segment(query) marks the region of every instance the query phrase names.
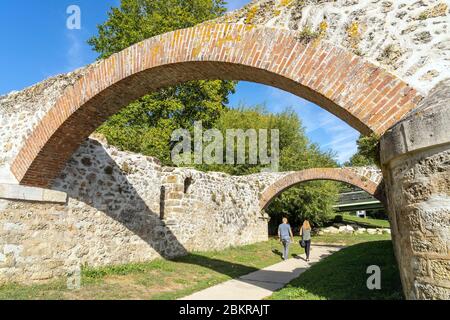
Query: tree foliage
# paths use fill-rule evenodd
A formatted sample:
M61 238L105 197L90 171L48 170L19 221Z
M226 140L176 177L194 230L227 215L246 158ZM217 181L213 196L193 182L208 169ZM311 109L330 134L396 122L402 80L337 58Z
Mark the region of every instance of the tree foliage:
M338 200L339 188L337 183L330 181L312 181L305 182L284 192L275 199L270 205L267 210L271 218L271 226L276 227L281 221L282 217L288 217L290 224L297 227L301 225L305 219L309 220L314 227L321 226L328 222L335 212L333 207Z
M292 171L315 167L331 167L336 166L332 153L323 153L317 145L310 143L306 137L301 122L296 113L288 109L278 114L269 114L263 107L227 109L227 97L235 88L235 82L218 81L195 81L154 92L132 103L110 119L97 130L106 136L109 143L122 149L156 157L165 165L173 165L170 155L173 145L170 141L172 132L176 129L182 128L193 131L193 122L201 120L205 129L214 127L223 132L230 128L249 129L280 129L280 171ZM98 35L90 39L89 43L99 54L99 58L105 58L145 39L177 29L190 27L223 14L225 10L225 0L122 0L120 7L111 9L106 22L98 26ZM309 218L316 224L320 224L333 211L332 206L337 196L336 186L331 182L311 182L290 189L274 200L268 211L275 222L285 215L291 217L291 222L300 223L302 219ZM220 171L237 175L254 173L262 170L260 165L198 165L197 169L209 171Z
M358 150L356 154L352 156L350 160L344 165L349 166L372 166L374 165L379 166L379 136L375 134L371 134L373 135L365 136L361 135L357 142Z
M334 167L338 164L333 160L334 154L329 152L323 152L316 144L312 144L307 138L300 120L296 112L289 107L277 114L269 113L265 107L260 105L251 107L241 105L240 107L228 110L222 113L213 127L219 129L225 138L227 129L242 129L244 132L249 129L254 129L256 130L265 129L269 131L275 129L279 130L280 171L295 171L308 168L321 167ZM197 166L198 169L209 171L219 171L237 175L242 175L260 172L265 166L259 165L250 165L247 160L247 164L241 165L205 165ZM246 159L249 159L248 149L249 145L247 140L246 147ZM268 143L269 152L270 154L270 146Z
M280 171L297 171L310 168L323 167L337 167L333 153L321 151L317 145L310 143L305 134L301 121L296 113L289 108L277 114L270 114L263 106L249 107L242 106L238 109L226 110L218 120L215 127L220 129L224 136L227 129L237 128L242 129L278 129L280 140ZM334 212L333 206L338 198L338 184L330 181L314 181L297 185L284 192L273 200L267 211L271 218L271 224L275 226L286 216L293 225L299 225L306 218L310 219L314 225L322 225ZM196 166L200 170L225 172L236 175L256 173L262 169L262 165L206 165Z
M107 121L98 131L106 136L108 142L122 149L154 156L160 159L163 164L170 165L170 135L173 130L179 128L191 129L194 121L203 121L204 127L209 128L226 108L228 94L234 92L235 82L218 81L194 81L181 85L165 88L155 93L151 93L126 107ZM105 58L134 44L148 38L177 29L190 27L206 20L212 19L226 12L224 0L122 0L119 8L112 8L105 23L98 26L98 35L91 38L88 43L100 54L99 58Z
M214 81L198 81L188 83L181 86L165 88L156 93L148 95L131 104L110 119L97 130L106 136L108 142L122 149L158 158L165 165L174 165L170 159L171 143L171 135L174 130L181 128L191 130L195 121L202 121L205 128L211 128L226 108L228 93L234 91L234 84L230 82Z
M191 27L197 24L214 18L221 15L226 12L225 4L225 0L121 0L121 5L117 8L112 8L108 14L108 18L106 22L98 26L98 35L92 38L88 41L95 51L100 52L100 58L105 58L128 47L133 44L154 36L175 30Z

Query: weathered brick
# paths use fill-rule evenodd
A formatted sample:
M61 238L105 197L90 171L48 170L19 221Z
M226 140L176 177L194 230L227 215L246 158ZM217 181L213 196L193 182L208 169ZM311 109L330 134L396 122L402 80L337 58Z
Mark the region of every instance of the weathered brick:
M279 87L317 103L338 116L363 133L375 132L380 134L417 105L418 93L412 90L405 91L408 87L405 83L354 54L320 41L314 41L305 46L295 36L294 32L263 27L249 28L241 25L211 24L173 32L150 39L135 45L98 63L83 77L65 91L27 140L12 165L12 172L22 184L45 187L59 174L64 163L90 133L110 116L137 98L162 87L203 77L210 78L245 80L265 83ZM31 167L41 168L32 174ZM48 159L57 159L51 164Z
M264 208L268 206L275 196L279 194L283 191L299 183L311 180L333 180L348 183L356 186L364 190L384 202L384 195L379 193L380 185L382 182L382 177L380 172L374 174L372 169L362 173L363 168L315 168L313 169L308 169L290 174L281 178L265 190L261 196L260 207Z

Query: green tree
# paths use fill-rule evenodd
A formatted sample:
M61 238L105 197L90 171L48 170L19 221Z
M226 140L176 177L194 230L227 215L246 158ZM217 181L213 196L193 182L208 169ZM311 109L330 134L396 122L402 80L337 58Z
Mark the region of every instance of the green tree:
M226 141L227 130L232 129L239 129L245 132L250 129L254 130L267 129L269 132L269 140L271 130L276 129L280 130L280 150L287 143L286 140L290 133L290 128L287 121L281 123L282 114L276 115L268 113L264 106L247 107L242 105L239 107L225 111L217 120L214 127L219 130L224 138L224 144ZM249 142L247 139L245 154L245 164L235 164L231 165L227 164L205 165L205 164L196 166L197 169L207 171L219 171L234 175L245 175L260 172L263 166L259 164L249 164ZM235 144L234 152L236 156L237 149ZM268 143L269 155L270 153L270 143ZM226 160L224 149L224 162Z
M330 181L312 181L299 184L285 191L272 201L267 211L271 218L271 226L276 227L281 221L282 217L288 217L290 222L294 226L298 226L302 223L304 219L309 219L314 226L321 226L333 215L334 211L333 207L338 199L339 188L337 183ZM286 128L280 131L280 136L283 137L280 152L281 153L280 166L281 171L298 171L310 168L333 167L337 167L334 152L322 152L318 145L310 142L307 138L301 122L296 113L291 110L287 110L278 116L278 125Z
M106 136L108 142L122 149L157 157L166 165L172 165L170 154L172 146L170 139L173 130L183 128L191 130L195 121L202 121L204 128L216 127L223 132L228 128L251 129L280 129L280 170L301 170L307 168L336 166L331 153L322 153L318 146L310 143L306 137L301 122L291 109L276 115L270 115L262 106L250 109L228 110L227 106L229 93L234 92L235 83L228 81L193 81L185 84L166 88L148 95L131 104L109 119L98 131ZM89 43L99 54L99 58L105 58L143 40L163 33L182 28L187 28L225 13L225 0L122 0L120 7L111 9L106 22L98 26L98 35L90 39ZM276 218L286 214L297 219L308 217L318 224L331 212L335 194L332 183L327 182L314 182L290 189L273 202L269 212ZM232 174L246 174L259 172L261 167L257 165L239 165L235 166L219 165L201 166L197 169L220 171Z
M153 156L159 158L163 164L171 165L170 156L170 137L173 130L179 128L191 129L194 121L202 121L205 128L209 128L226 108L228 94L234 91L235 83L228 81L193 81L185 84L166 88L148 95L131 104L112 117L97 130L105 135L109 143L122 149ZM177 29L190 27L207 20L213 19L226 11L224 0L122 0L119 8L112 8L105 23L98 26L98 35L91 38L88 43L100 54L99 58L103 59L136 43L148 38Z
M333 207L338 200L339 190L338 183L327 181L311 181L302 183L287 190L274 199L267 209L268 214L271 216L271 229L274 230L280 224L283 217L287 217L292 226L300 226L306 218L316 227L321 226L328 222L335 212Z
M337 163L333 160L334 154L330 153L322 152L316 144L310 143L305 134L301 121L295 111L289 108L277 114L270 114L263 105L249 107L243 105L234 109L226 110L217 120L214 127L221 131L222 134L225 138L227 129L242 129L244 132L249 129L267 129L270 134L270 130L275 129L279 130L280 171L293 171L320 166L325 167L335 167ZM237 175L244 175L259 172L263 167L260 165L250 165L247 160L245 165L198 165L197 169L208 171L219 171ZM249 145L247 140L246 147L246 161L249 157L248 150ZM268 145L270 154L270 145Z
M226 12L225 0L121 0L120 8L111 8L106 22L98 26L98 35L91 38L88 42L100 54L100 58L105 58L130 46L141 41L154 36L175 30L191 27L197 24L214 18L221 15Z
M321 151L317 145L310 143L305 134L301 121L295 112L289 108L277 114L271 114L262 106L249 107L241 106L240 108L229 110L223 113L217 121L215 126L225 135L227 129L269 129L278 129L280 140L280 171L297 171L309 168L322 167L337 167L333 153ZM311 220L314 225L322 225L334 212L333 206L338 199L338 188L337 183L328 181L314 181L297 185L285 191L272 202L267 211L271 217L271 224L276 225L280 222L283 216L287 216L293 224L299 225L306 217ZM208 171L218 171L236 175L242 175L256 173L262 169L262 165L224 165L198 165L197 169ZM248 143L246 143L246 158L248 161Z
M372 166L374 165L379 166L379 136L375 134L371 134L373 135L365 136L361 135L357 142L358 150L356 154L351 157L349 161L344 165L349 166Z

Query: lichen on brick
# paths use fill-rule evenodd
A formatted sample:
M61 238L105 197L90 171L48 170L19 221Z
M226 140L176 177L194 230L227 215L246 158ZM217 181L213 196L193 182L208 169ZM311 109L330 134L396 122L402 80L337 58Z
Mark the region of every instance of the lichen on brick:
M201 52L201 49L203 49L199 46L195 47L192 50L192 55L193 57L197 57Z
M229 34L224 37L222 37L217 40L217 44L219 47L224 45L226 43L234 43L242 40L242 37L239 35L235 35Z

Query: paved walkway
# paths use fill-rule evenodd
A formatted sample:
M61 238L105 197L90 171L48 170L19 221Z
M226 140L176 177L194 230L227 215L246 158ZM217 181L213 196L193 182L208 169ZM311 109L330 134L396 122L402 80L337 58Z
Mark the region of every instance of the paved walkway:
M329 246L313 246L309 263L304 260L304 254L302 257L290 259L249 274L203 290L179 300L261 300L271 295L276 291L282 288L291 281L296 278L313 264L319 261L323 258L341 249L343 247Z

